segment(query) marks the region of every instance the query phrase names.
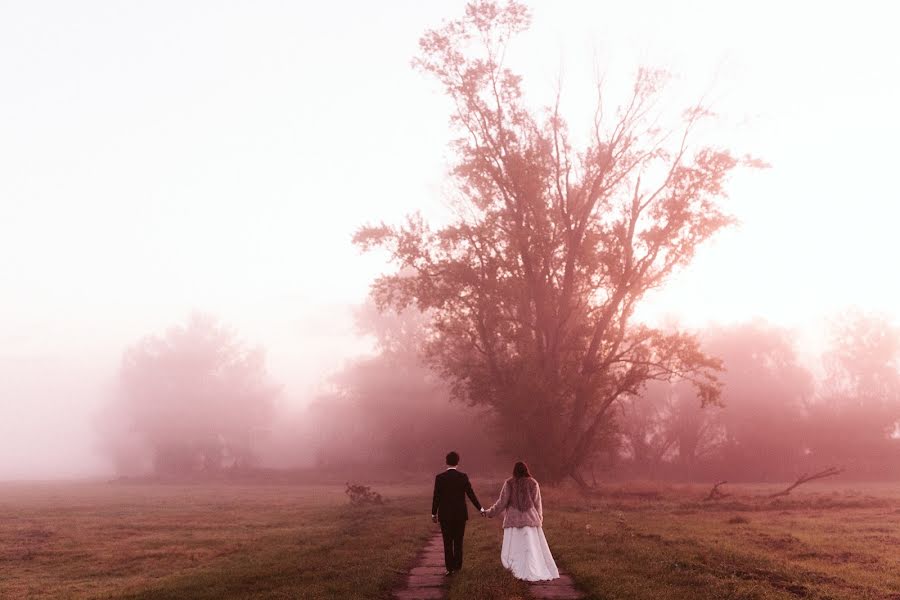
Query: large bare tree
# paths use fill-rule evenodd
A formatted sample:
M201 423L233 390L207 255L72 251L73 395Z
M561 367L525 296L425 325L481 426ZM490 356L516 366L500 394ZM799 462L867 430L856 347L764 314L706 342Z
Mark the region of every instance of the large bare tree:
M399 270L376 281L372 289L378 303L402 308L413 303L431 316L428 358L451 383L457 398L492 408L500 423L505 450L529 459L545 479L558 480L570 476L584 485L579 469L590 461L609 427L610 408L621 396L638 393L648 379L687 378L695 384L704 403L717 401L719 361L704 355L692 335L660 331L635 322L631 316L644 295L693 258L697 246L733 220L719 207L727 177L738 164L756 164L720 149L689 146L692 128L709 113L700 105L688 109L679 130L659 128L659 98L666 75L652 70L639 70L629 100L610 116L599 102L586 147L575 148L559 108L559 96L545 112L530 111L523 99L520 77L503 64L509 39L529 26L529 13L522 4L477 1L468 5L464 16L422 36L417 68L437 78L454 104L452 123L462 135L455 143L458 218L435 230L414 214L403 226L374 225L360 228L354 240L362 248L387 247Z

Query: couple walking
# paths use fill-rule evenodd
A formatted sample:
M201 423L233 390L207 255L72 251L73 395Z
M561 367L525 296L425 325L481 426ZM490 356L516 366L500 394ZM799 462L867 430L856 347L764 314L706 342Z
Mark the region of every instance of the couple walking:
M504 482L499 499L489 509L484 509L478 501L467 475L458 470L459 454L451 451L446 457L447 470L436 476L432 506L432 521L440 523L444 547L446 575L450 575L462 568L463 540L468 513L465 497L467 496L484 517L494 517L503 512L503 539L501 551L501 562L516 578L528 581L550 580L558 578L559 574L542 529L543 516L540 488L537 482L530 474L524 461L515 463L512 477Z

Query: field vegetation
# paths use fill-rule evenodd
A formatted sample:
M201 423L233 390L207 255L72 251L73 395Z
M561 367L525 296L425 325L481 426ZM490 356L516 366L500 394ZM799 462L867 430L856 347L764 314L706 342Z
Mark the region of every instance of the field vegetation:
M386 501L383 505L351 506L342 485L180 485L56 483L34 484L0 485L0 598L302 598L388 598L435 527L428 518L429 492L427 485L375 485ZM724 486L729 496L713 502L703 502L709 487L635 483L601 486L601 493L589 499L568 488L545 488L546 533L557 560L591 598L612 600L665 599L821 599L900 600L900 487L882 484L852 485L829 482L805 485L783 498L766 498L778 486ZM512 579L499 563L500 521L472 518L467 531L464 570L449 583L450 600L474 598L506 600L529 598L527 586ZM475 481L483 502L491 501L500 484Z
M55 484L7 484L0 487L0 598L127 598L131 599L318 598L364 599L385 597L432 528L418 490L393 485L388 504L381 506L350 506L342 486L296 486Z
M696 486L668 487L635 485L607 488L604 495L592 501L578 499L570 494L548 491L546 503L556 508L547 514L545 526L553 551L581 585L596 598L613 599L860 599L900 599L900 488L884 485L866 485L851 490L839 485L817 484L783 498L767 498L781 486L738 486L729 496L713 503L701 500L709 489Z

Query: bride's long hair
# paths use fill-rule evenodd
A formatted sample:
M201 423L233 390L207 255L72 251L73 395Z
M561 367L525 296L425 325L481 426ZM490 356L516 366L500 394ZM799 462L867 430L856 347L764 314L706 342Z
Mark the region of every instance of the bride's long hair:
M531 490L534 484L527 465L525 462L520 461L515 463L513 470L513 477L508 481L511 487L510 494L510 505L518 510L523 511L528 510L534 506L534 501L531 494Z

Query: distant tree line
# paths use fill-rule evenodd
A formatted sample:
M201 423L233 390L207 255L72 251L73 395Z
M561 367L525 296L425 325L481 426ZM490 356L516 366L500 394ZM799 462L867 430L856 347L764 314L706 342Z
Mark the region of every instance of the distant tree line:
M821 358L817 375L799 360L791 334L763 322L707 330L701 334L705 350L723 359L721 403L703 408L691 388L683 383L654 382L641 394L628 397L619 405L616 415L618 433L616 473L620 476L678 479L676 480L785 481L800 473L830 466L845 466L845 477L864 479L897 479L900 469L900 330L883 317L848 311L832 324L829 346Z
M103 450L111 457L119 474L190 478L216 476L259 467L302 468L335 475L362 469L395 477L433 470L448 449L460 450L468 465L484 472L495 471L514 457L537 462L535 454L511 449L507 439L519 435L517 419L455 401L446 383L421 361L428 317L413 310L381 313L369 303L358 310L359 333L372 337L375 353L349 362L330 378L328 389L298 413L276 408L278 387L269 380L261 351L249 349L217 321L200 315L160 336L146 338L124 352L114 399L98 420ZM800 360L791 333L762 321L703 330L698 335L703 351L722 358L721 394L716 404L704 403L688 381L650 382L639 393L623 396L614 407L591 461L581 467L581 478L591 482L608 478L644 478L686 481L785 481L827 466L845 467L845 476L860 479L898 479L900 469L900 329L882 317L849 311L832 323L829 345L815 367Z
M275 405L280 389L269 378L261 349L251 349L212 317L196 315L162 335L148 336L124 352L112 397L97 420L101 449L112 461L117 475L150 475L166 478L193 479L245 474L259 467L313 470L323 475L364 469L394 476L433 469L451 447L461 452L469 465L488 468L499 460L482 411L452 402L446 384L420 361L424 316L414 311L381 314L371 303L359 308L357 319L361 335L370 336L375 345L375 353L351 361L327 379L327 389L300 410Z
M360 308L357 314L358 331L374 340L376 353L350 362L330 378L330 390L319 395L298 420L290 435L294 440L293 447L318 469L338 471L363 467L393 474L428 471L440 466L448 450L455 449L462 454L467 465L488 468L497 462L496 443L483 410L453 402L447 384L423 362L421 355L425 332L423 315L413 310L381 313L370 303Z

